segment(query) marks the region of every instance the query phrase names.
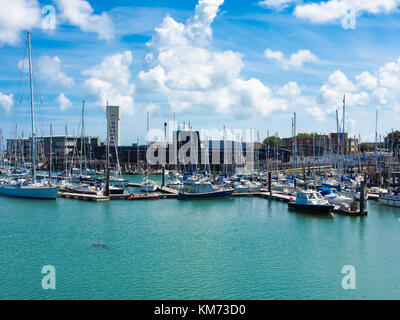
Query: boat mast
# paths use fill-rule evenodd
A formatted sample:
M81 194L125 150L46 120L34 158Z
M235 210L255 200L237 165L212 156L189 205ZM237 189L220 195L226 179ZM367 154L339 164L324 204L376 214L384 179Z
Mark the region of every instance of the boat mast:
M51 185L52 179L52 158L53 138L53 133L52 126L50 123L50 133L49 154L49 185Z
M84 126L84 110L85 102L83 99L82 112L82 119L81 121L82 125L81 132L81 139L80 162L80 177L82 177L82 171L83 153L83 144Z
M2 131L0 127L0 165L3 166L4 166L4 160L3 145L3 140Z
M378 135L377 131L378 121L378 108L376 111L376 125L375 129L376 127L375 134L375 170L377 173L378 169L378 164L377 149L377 145Z
M68 156L68 136L67 125L65 125L65 129L64 146L64 163L65 169L64 167L65 177L65 182L67 181L68 173L67 154Z
M345 158L344 160L345 154L345 143L346 145L345 136L345 96L344 94L343 103L343 126L342 130L343 134L342 139L342 154L343 168L342 166L343 172L342 176L343 175L345 174Z
M107 155L106 164L107 168L106 169L106 181L105 192L105 196L109 196L110 194L110 150L109 146L110 142L110 132L109 115L108 100L107 102L106 112L107 124L107 142L106 157Z
M34 183L36 180L36 171L35 167L36 161L35 138L35 128L34 107L33 87L32 72L32 67L31 46L31 34L29 30L27 36L28 40L29 62L30 87L31 105L31 121L32 143L31 153L32 161L32 178Z

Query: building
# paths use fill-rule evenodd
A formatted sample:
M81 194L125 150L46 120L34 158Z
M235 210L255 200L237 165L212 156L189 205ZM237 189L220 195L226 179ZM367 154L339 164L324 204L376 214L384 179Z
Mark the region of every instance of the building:
M94 137L86 136L82 138L79 136L43 136L36 138L37 161L42 162L47 162L50 154L50 143L52 140L52 154L54 160L60 168L64 168L67 160L70 166L73 157L77 162L81 156L89 162L94 160L94 150L99 144L99 137ZM7 139L7 148L6 153L7 157L11 163L15 163L19 166L23 166L23 162L31 162L31 152L32 142L31 138L19 138L15 139Z
M319 157L324 156L325 152L342 153L343 139L344 141L344 155L353 155L357 153L359 148L359 143L358 139L348 137L348 133L338 133L332 133L329 135L317 135L309 137L297 137L296 142L297 154L301 157ZM293 150L293 138L282 138L282 146L288 150Z
M109 136L109 145L111 146L115 146L119 147L120 145L120 121L121 117L120 108L119 106L107 106L106 112L107 116L107 128Z
M329 146L329 136L325 135L316 135L312 137L296 137L296 144L297 152L298 156L309 157L322 156L325 150L328 150ZM293 148L293 140L292 136L291 138L282 138L282 147L292 152Z

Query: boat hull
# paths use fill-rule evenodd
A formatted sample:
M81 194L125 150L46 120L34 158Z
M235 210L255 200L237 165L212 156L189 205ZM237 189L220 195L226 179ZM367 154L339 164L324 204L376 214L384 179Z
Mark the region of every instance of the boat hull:
M379 203L381 203L388 206L396 207L400 207L400 199L393 199L382 197L379 198Z
M178 196L179 201L180 200L194 200L199 199L197 200L206 199L218 199L227 198L231 197L233 193L233 189L230 190L220 190L212 192L202 193L188 193L180 192Z
M0 194L12 197L24 198L39 199L55 200L57 198L59 187L37 187L31 186L33 187L27 186L19 187L3 185L0 188Z
M141 191L146 192L155 192L157 190L157 186L153 185L142 185L140 188Z
M311 213L327 213L327 214L332 212L334 208L334 205L313 205L305 204L289 203L288 205L289 209L303 211Z

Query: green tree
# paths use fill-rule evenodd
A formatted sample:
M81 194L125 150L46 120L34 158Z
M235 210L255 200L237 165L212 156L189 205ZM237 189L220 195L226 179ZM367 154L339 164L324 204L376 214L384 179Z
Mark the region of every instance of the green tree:
M279 145L277 146L282 146L282 141L279 137L273 136L268 137L264 139L263 144L266 146L270 145L268 146L272 147L276 146L277 143Z
M321 135L317 133L298 133L297 136L297 138L314 138L314 136L317 138Z
M361 143L360 146L360 151L363 152L367 152L369 151L369 147L368 146L366 143Z
M385 144L390 148L393 141L393 147L399 146L400 144L400 133L399 129L388 134L385 138Z

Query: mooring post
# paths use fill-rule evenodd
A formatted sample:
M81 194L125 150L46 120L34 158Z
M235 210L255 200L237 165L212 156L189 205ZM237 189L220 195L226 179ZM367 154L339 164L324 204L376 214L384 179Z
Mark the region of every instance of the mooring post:
M165 165L163 165L162 168L162 187L166 186L165 185Z
M271 186L271 175L272 177L271 172L270 170L268 173L268 191L270 194L271 195L272 195Z
M360 213L363 213L364 211L364 206L365 202L364 204L365 198L365 187L366 179L365 176L361 183L360 192Z
M106 179L105 196L110 196L110 168L108 167L107 166Z

